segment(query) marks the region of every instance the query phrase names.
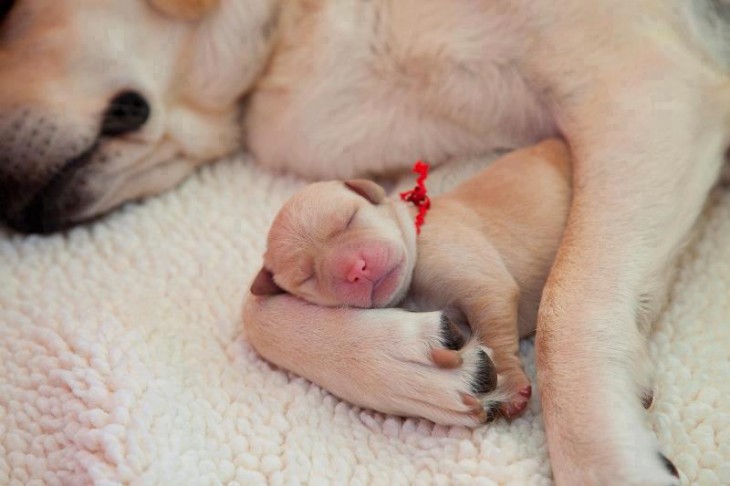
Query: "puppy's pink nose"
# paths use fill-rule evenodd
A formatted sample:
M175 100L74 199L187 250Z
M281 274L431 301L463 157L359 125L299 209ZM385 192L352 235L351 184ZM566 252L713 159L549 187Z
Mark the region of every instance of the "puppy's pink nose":
M357 257L350 268L347 272L346 277L347 281L351 283L355 283L360 282L364 278L369 278L371 272L370 271L365 260L361 257Z

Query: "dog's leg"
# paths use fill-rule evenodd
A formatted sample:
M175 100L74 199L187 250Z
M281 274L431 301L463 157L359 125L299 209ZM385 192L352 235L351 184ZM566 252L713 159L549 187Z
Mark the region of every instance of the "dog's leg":
M642 291L667 267L699 214L708 193L719 173L727 140L727 110L730 100L724 80L705 69L689 56L669 59L665 52L652 52L644 45L641 56L616 56L604 63L613 71L591 72L592 80L571 92L556 90L562 102L556 112L574 155L574 198L566 231L542 298L537 331L538 379L553 470L557 484L626 484L659 485L677 484L676 471L661 453L653 435L646 426L640 397L647 384L645 341L635 324Z
M441 312L414 313L398 309L379 309L327 308L308 304L286 294L270 297L249 297L243 310L247 339L263 357L277 365L299 374L353 404L396 415L424 417L438 423L450 425L476 425L486 420L487 415L476 396L486 392L495 367L473 339L464 345L462 337L454 333Z

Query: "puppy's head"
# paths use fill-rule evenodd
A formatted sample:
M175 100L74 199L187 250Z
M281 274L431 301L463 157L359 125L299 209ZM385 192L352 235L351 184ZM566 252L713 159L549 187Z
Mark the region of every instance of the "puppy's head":
M272 21L275 0L0 0L0 219L23 231L51 232L103 214L121 203L161 192L179 182L198 165L226 153L239 146L238 101L257 78L268 57L267 25Z
M346 182L323 182L310 185L291 198L283 207L275 219L268 236L268 246L264 258L264 266L252 287L252 292L259 295L286 291L313 303L326 306L383 307L395 304L404 297L410 284L416 257L415 230L407 208L404 204L386 198L383 188L371 181L358 180Z

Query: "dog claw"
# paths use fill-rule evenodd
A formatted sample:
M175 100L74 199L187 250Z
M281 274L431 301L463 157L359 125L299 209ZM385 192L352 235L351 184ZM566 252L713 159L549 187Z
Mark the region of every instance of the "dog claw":
M447 349L435 348L431 350L431 359L438 367L450 369L459 368L463 363L463 358L458 352Z
M477 422L480 423L485 423L489 421L488 416L488 412L483 409L482 409L477 412L473 413L472 415Z
M462 403L467 406L473 409L481 409L481 404L477 398L471 395L466 394L462 394Z
M643 395L642 400L642 404L644 409L649 410L652 406L654 401L654 397L652 392L648 392Z

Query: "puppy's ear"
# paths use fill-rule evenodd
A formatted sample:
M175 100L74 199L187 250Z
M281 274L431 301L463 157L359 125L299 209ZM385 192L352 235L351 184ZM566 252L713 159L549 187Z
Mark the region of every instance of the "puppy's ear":
M161 12L171 17L178 19L191 21L192 20L199 20L218 6L220 0L148 0L152 6Z
M256 296L267 296L285 293L285 291L274 282L273 274L265 268L262 268L254 280L251 287L250 292Z
M386 196L384 188L376 183L369 180L361 179L356 179L354 180L349 180L344 183L346 187L368 200L372 203L378 205Z

